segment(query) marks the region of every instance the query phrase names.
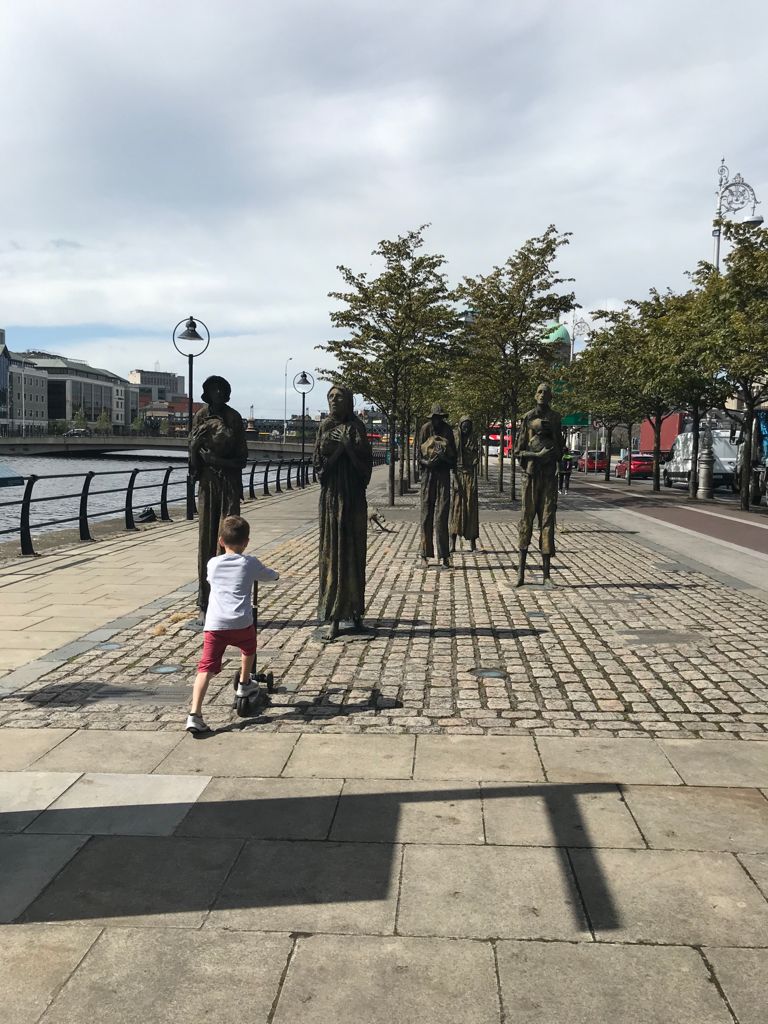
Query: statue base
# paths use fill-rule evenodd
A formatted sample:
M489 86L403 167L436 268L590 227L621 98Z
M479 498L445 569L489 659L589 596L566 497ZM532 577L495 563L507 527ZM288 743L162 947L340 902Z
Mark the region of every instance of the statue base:
M314 630L312 635L313 639L322 643L344 642L345 643L367 641L374 639L376 635L374 630L364 625L359 626L352 620L343 620L339 622L338 634L330 639L327 634L331 627L331 623L323 623Z

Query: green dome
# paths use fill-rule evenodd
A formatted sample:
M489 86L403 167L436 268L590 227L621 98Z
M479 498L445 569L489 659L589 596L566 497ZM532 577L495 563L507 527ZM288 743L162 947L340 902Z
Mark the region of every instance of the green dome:
M566 326L562 324L559 324L554 326L554 327L546 337L545 341L548 343L564 343L570 346L571 338L570 334Z

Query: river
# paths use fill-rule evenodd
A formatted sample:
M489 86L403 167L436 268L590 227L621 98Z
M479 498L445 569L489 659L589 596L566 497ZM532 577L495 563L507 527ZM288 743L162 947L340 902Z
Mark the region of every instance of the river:
M33 532L45 532L76 527L76 521L44 525L50 520L77 518L79 513L80 497L85 477L90 470L96 473L91 485L88 503L89 514L104 513L98 519L108 519L111 512L116 516L123 514L126 488L133 468L140 470L135 482L133 509L137 512L147 506L153 506L158 517L161 486L166 468L175 467L169 481L168 502L184 502L186 494L186 456L177 449L165 451L152 450L151 458L142 450L98 456L1 456L0 464L24 477L34 474L40 478L34 485L33 498L51 498L47 501L31 504L30 524ZM24 486L0 487L0 541L12 536L19 526L20 505L11 503L20 502L24 492ZM263 473L258 470L254 482L262 482Z

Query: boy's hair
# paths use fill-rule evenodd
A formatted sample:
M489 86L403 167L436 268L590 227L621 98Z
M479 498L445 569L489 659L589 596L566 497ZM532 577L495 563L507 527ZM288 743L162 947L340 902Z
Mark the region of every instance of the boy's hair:
M220 539L225 546L233 547L243 545L249 540L250 534L250 527L248 521L239 516L232 515L225 518L222 522L220 530Z

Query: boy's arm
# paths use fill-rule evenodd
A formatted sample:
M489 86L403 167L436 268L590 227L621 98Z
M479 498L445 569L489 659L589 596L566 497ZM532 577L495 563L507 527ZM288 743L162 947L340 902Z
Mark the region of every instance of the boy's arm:
M279 579L279 573L263 564L259 559L254 556L248 556L251 564L252 576L254 582L272 582Z

